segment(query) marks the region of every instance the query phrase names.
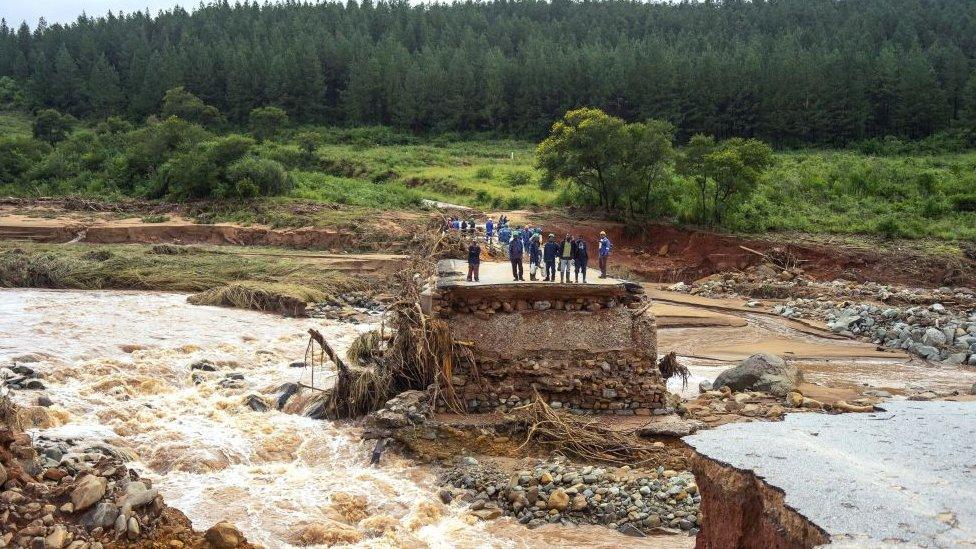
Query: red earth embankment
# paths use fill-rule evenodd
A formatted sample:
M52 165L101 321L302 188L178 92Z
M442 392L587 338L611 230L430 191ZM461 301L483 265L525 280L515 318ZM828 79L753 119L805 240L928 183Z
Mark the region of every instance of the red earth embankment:
M702 528L697 536L696 549L807 548L827 543L831 540L824 531L785 504L783 492L769 486L751 472L743 471L702 456L696 453L690 466L701 494Z
M622 224L588 220L574 220L563 217L541 217L530 222L542 224L543 231L554 233L560 238L567 234L575 236L581 234L591 242L591 257L596 255L596 244L601 230L606 231L614 246L611 268L623 269L646 281L659 282L690 281L719 272L740 270L766 261L760 254L777 248L795 256L807 275L820 280L844 279L916 286L976 286L976 261L962 256L926 253L921 244L916 247L900 246L887 249L864 246L855 247L848 244L793 240L788 236L764 238L751 238L667 225L649 224L637 229L628 228Z

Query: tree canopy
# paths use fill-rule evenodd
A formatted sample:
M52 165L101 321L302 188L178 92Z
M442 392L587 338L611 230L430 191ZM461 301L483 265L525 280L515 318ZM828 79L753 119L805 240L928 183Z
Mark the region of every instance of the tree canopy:
M493 131L534 138L542 136L553 121L568 110L590 105L627 121L658 119L672 123L682 143L694 134L762 139L777 145L836 144L889 135L914 139L952 128L973 131L976 13L970 0L816 0L680 2L493 0L437 4L378 1L270 4L215 2L190 13L178 7L152 16L141 12L82 18L68 25L0 26L0 77L11 77L33 108L51 108L83 118L117 112L139 122L159 110L163 91L180 86L242 127L253 109L269 105L281 107L299 123L388 125L419 131Z

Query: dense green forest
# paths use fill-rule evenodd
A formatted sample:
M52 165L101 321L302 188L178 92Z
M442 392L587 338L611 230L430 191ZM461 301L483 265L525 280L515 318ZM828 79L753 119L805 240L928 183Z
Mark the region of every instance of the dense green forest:
M487 131L537 140L568 109L591 106L629 121L659 119L671 122L681 143L696 133L760 138L775 145L870 143L889 135L911 140L937 135L950 147L969 146L976 121L976 7L971 0L805 0L650 3L627 1L497 1L410 5L403 1L372 3L359 3L210 4L190 13L178 8L155 16L142 13L80 18L70 25L40 25L34 29L9 21L0 26L0 76L12 77L20 93L0 91L6 102L20 101L30 109L53 108L86 119L120 113L136 122L159 110L163 91L180 85L223 113L229 124L244 125L253 108L271 105L282 107L296 122L334 125L379 124L432 133Z

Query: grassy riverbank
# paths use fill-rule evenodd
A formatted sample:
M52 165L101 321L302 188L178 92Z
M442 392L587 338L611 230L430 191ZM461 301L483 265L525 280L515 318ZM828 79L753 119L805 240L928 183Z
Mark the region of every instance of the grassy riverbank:
M367 287L372 281L361 273L352 276L307 259L283 253L271 255L244 255L243 249L217 249L205 247L162 245L63 245L0 241L0 287L20 287L97 290L103 289L193 292L190 301L196 304L228 306L294 314L295 308L308 302L324 301L340 293Z

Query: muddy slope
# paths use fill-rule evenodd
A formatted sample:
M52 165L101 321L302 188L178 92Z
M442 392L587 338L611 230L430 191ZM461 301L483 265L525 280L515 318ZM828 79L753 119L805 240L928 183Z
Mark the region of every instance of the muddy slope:
M827 543L831 540L825 532L785 504L783 492L769 486L751 472L738 469L695 453L691 464L701 495L702 528L697 537L696 549L758 548L805 548Z
M773 238L750 238L659 224L647 224L638 234L621 224L551 217L538 219L545 231L561 235L582 233L595 249L600 230L605 230L615 247L612 262L647 281L660 282L690 281L719 272L741 269L764 262L764 258L755 252L763 253L775 248L780 248L795 256L806 273L815 279L830 280L841 278L857 281L871 281L918 286L976 286L976 259L926 254L919 243L919 249L883 249L798 240L788 241L788 236Z

